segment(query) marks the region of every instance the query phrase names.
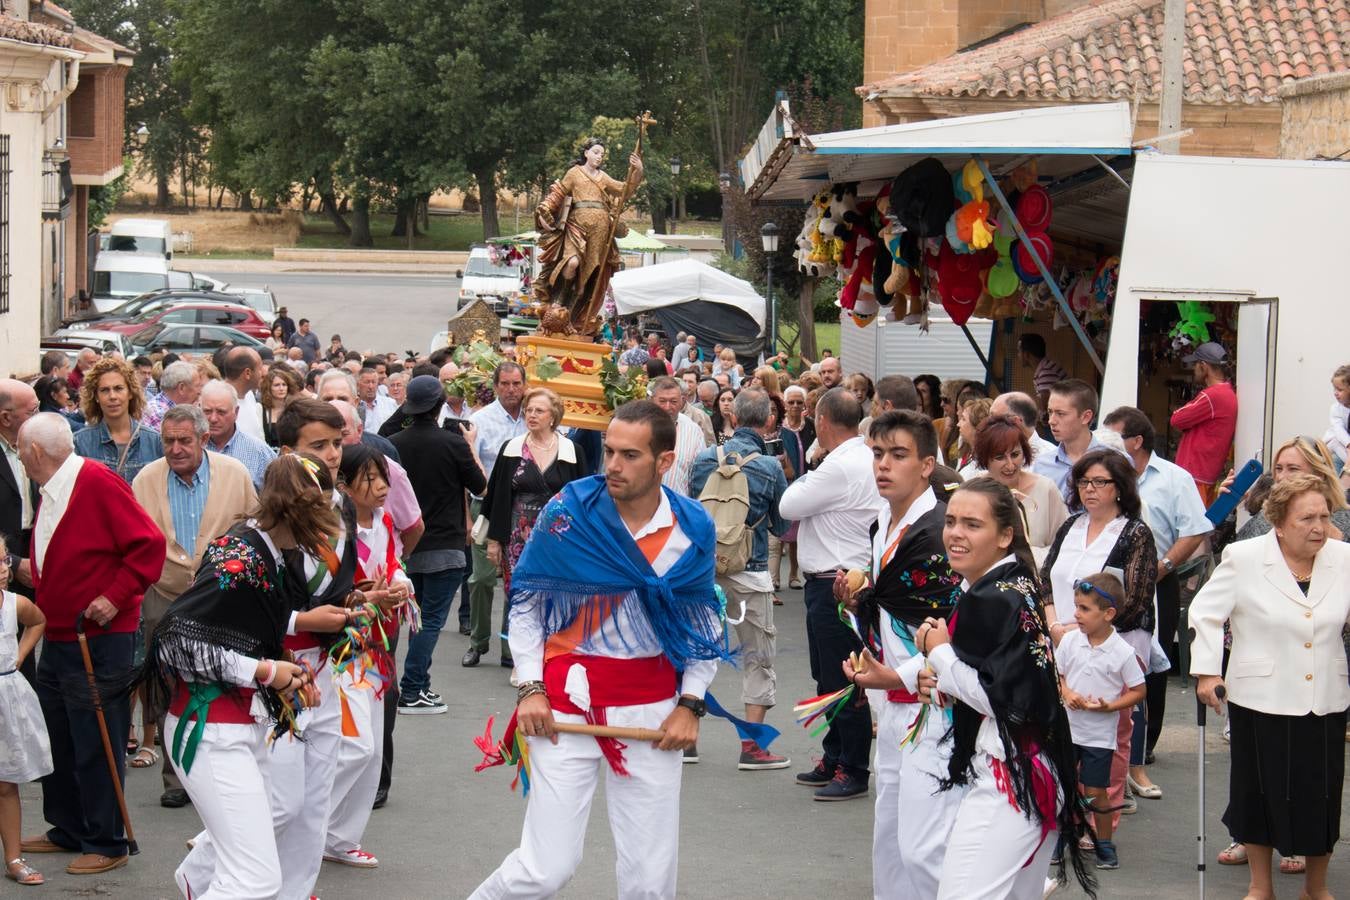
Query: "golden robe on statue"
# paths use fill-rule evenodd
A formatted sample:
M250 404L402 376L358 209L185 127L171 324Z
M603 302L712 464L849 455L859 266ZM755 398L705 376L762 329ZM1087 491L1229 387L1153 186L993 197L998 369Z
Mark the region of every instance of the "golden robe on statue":
M537 248L541 271L534 283L534 301L544 304L556 303L568 309L573 327L582 334L593 333L598 304L592 309L593 292L602 267L608 267L610 275L619 268L620 258L616 244L607 238L613 213L624 194L626 185L598 169L592 176L584 165L573 165L561 180L554 182L535 212L535 222L540 235ZM615 238L627 235L627 227L620 221L613 232ZM641 180L639 172L629 174L634 186Z

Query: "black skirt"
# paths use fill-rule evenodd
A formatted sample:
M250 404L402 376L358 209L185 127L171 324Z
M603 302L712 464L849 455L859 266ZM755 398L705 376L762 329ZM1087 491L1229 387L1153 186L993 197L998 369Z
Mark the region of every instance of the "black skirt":
M1347 716L1345 711L1326 715L1283 716L1260 712L1228 703L1231 732L1230 800L1223 820L1235 841L1273 847L1283 856L1297 855L1318 856L1331 853L1339 839Z

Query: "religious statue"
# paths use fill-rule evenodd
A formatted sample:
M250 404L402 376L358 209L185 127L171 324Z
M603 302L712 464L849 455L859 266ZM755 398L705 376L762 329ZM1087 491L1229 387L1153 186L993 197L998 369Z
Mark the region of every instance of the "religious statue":
M652 121L646 114L638 118L639 134L637 148L629 157L628 174L621 182L602 171L606 148L601 140L589 137L582 145L577 159L561 180L555 181L534 213L539 236L536 253L541 267L533 285L533 301L542 307L541 328L542 333L593 337L598 327L598 314L612 274L621 266L615 239L627 234L627 227L620 218L643 177L641 150L643 132Z

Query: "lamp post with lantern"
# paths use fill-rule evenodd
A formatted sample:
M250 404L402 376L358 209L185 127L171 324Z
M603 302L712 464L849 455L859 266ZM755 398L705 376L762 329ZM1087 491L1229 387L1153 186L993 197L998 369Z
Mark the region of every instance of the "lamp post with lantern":
M682 159L678 156L672 156L669 161L670 170L672 177L672 193L670 222L668 231L672 234L676 233L676 222L678 215L677 201L678 197L678 177L682 168Z
M732 183L732 177L730 173L724 170L719 175L719 188L721 199L722 242L725 253L732 254L732 249L730 239L730 224L728 214L728 198Z
M772 268L779 244L779 228L773 221L767 221L761 229L762 248L765 256L766 292L768 296L770 320L769 324L767 358L771 358L776 352L778 334L777 305L772 289Z

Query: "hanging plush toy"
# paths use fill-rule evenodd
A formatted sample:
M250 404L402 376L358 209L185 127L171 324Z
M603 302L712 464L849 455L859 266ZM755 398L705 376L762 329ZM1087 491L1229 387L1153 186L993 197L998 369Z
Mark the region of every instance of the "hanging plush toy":
M988 279L988 290L993 297L1000 299L1010 297L1016 292L1020 282L1017 272L1012 263L1011 252L1015 239L1010 228L1000 225L994 237L993 243L997 257L997 261L990 271Z
M827 190L816 197L806 214L802 228L796 240L797 249L794 255L800 271L809 277L823 277L834 273L835 265L832 256L832 240L828 241L820 230L823 215L828 212L830 194Z
M1094 301L1100 306L1109 310L1114 300L1119 276L1120 258L1116 256L1105 258L1098 266L1094 274L1092 288Z
M1215 321L1215 317L1202 302L1184 301L1178 304L1178 311L1181 318L1169 333L1174 351L1178 351L1210 341L1209 323Z

